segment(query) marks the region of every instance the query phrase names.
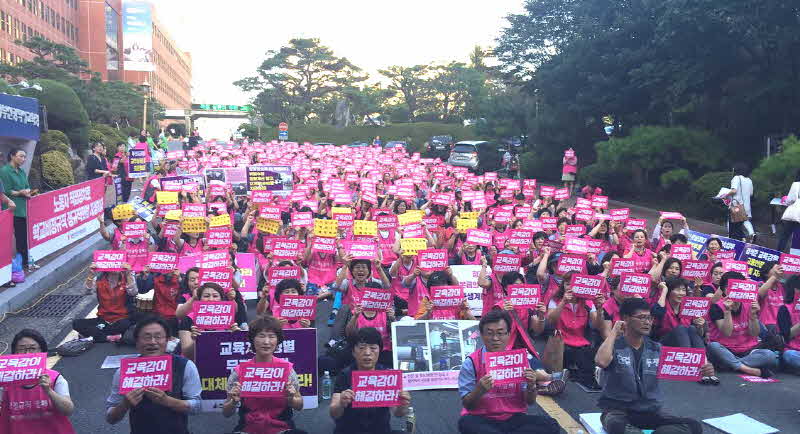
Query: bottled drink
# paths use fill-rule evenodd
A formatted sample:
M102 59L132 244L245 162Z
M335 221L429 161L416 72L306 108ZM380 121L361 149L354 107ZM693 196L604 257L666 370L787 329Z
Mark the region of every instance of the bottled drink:
M330 376L329 371L325 371L321 382L322 386L322 396L323 400L327 400L331 399L332 393L332 380Z
M405 431L409 433L415 433L416 425L416 420L414 411L413 407L409 407L408 410L406 418L406 429Z

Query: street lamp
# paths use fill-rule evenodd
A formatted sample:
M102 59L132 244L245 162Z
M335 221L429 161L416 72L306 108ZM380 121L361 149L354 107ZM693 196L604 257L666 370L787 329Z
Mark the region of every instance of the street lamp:
M147 112L148 100L150 88L149 82L145 80L141 85L142 90L144 94L144 100L143 119L143 123L142 130L147 130Z

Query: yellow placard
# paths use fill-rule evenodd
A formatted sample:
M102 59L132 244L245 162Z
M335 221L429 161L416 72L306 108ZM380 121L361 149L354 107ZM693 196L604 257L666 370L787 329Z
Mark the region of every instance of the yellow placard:
M178 192L172 191L156 191L156 199L158 204L177 204L179 201L178 196Z
M352 213L352 209L348 207L332 207L331 210L333 215L338 214L350 214Z
M398 224L401 226L405 226L410 224L417 223L422 221L422 215L418 212L413 212L410 210L405 213L398 215ZM417 211L416 209L412 211Z
M478 222L477 218L458 218L456 221L456 228L459 233L465 233L469 229L473 228L477 228Z
M459 218L466 219L476 219L478 218L480 213L478 211L474 211L472 212L462 212L459 214Z
M125 220L129 219L134 216L134 209L132 204L126 204L122 204L117 206L112 209L112 220Z
M204 217L189 217L183 219L182 226L182 232L187 233L205 233L207 230L207 223Z
M257 217L257 230L267 233L272 234L276 234L279 232L282 222L275 220L268 219L261 217Z
M182 215L182 210L178 209L179 210L172 210L168 211L165 215L165 219L169 220L173 220L175 221L180 220L180 219Z
M314 232L315 236L329 238L333 238L337 237L338 233L338 220L334 220L314 219Z
M353 233L354 235L377 236L377 221L359 220L354 221Z
M229 214L224 214L220 215L211 217L209 223L210 227L214 227L229 226L231 223L231 218Z
M416 256L420 250L424 250L427 249L427 239L423 238L410 238L406 239L401 239L401 247L403 255Z

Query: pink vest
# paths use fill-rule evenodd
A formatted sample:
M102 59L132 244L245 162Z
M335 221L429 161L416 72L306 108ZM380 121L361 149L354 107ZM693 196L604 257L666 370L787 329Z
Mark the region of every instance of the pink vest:
M589 322L589 317L588 304L583 304L588 302L579 302L573 303L572 308L568 302L562 310L558 320L557 329L561 332L565 344L574 347L580 347L590 345L585 336L586 329Z
M194 254L203 252L203 239L198 239L197 243L193 248L188 242L184 242L181 249L179 253L180 256L188 256Z
M759 320L765 325L775 325L777 322L777 314L779 309L783 304L783 297L784 291L783 284L777 282L771 290L767 291L767 295L764 297L759 299L760 310L759 315Z
M504 296L502 287L500 283L493 273L488 276L491 282L491 287L487 289L483 287L482 302L482 314L488 313L493 307L503 300Z
M360 304L361 295L362 297L363 288L358 288L354 285L354 281L352 277L349 278L347 293L343 296L342 304L353 306Z
M665 309L666 311L657 330L658 332L658 337L662 337L674 329L679 326L691 326L691 317L679 317L673 310L670 304L667 301Z
M74 430L69 419L58 411L51 400L37 383L35 387L28 389L19 385L4 387L2 399L2 407L0 407L0 432L7 434L75 434ZM49 376L53 386L60 373L48 369L46 372Z
M394 252L393 248L395 243L395 236L396 234L394 230L389 231L389 236L384 239L379 230L378 235L379 243L382 255L382 266L391 265L394 261L398 259L398 255Z
M114 230L114 231L111 244L113 250L121 250L122 242L121 240L122 234L119 228L118 228Z
M793 326L799 322L800 322L800 304L797 299L793 303L785 305L789 313L791 320L791 325ZM786 348L791 349L796 351L800 351L800 334L799 334L786 343Z
M242 404L249 410L244 417L244 432L270 434L276 434L291 429L287 422L279 419L279 416L286 410L288 403L285 396L278 396L267 398L242 398ZM273 362L291 363L285 360L273 356Z
M136 243L129 241L125 241L126 257L129 264L130 264L133 271L139 272L143 271L148 262L149 247L149 243L146 239Z
M393 279L391 283L393 294L398 296L404 300L408 301L409 295L409 289L404 287L402 283L405 277L409 275L413 270L416 265L416 259L412 260L410 267L408 268L402 263L402 259L398 259L399 263L400 262L397 268L397 276ZM415 313L409 312L412 316Z
M641 273L648 273L652 266L652 256L653 252L646 248L641 256L634 250L631 257L634 261L636 272Z
M482 254L480 249L476 249L474 259L470 260L468 258L464 252L462 250L461 261L461 265L481 265L482 263Z
M335 281L337 268L336 263L336 255L331 253L326 253L324 257L322 252L312 252L307 268L308 277L308 281L317 285L326 285Z
M607 313L612 317L612 325L621 319L619 311L619 306L616 299L611 296L603 305L603 310Z
M518 413L527 413L527 404L525 400L523 391L520 383L504 385L496 385L482 396L473 409L462 409L461 415L467 414L480 416L494 420L506 420ZM475 368L475 376L476 380L481 378L486 375L484 355L484 348L480 348L469 356Z
M408 315L412 317L416 315L419 310L420 303L425 297L430 298L429 292L426 284L423 282L421 277L417 276L415 282L413 290L409 290L407 302L408 302Z
M359 329L367 327L373 327L379 332L382 338L383 346L384 351L390 351L392 347L390 332L387 328L387 316L385 311L376 311L376 315L371 319L366 317L363 312L357 319L357 326Z
M732 311L733 331L730 337L725 337L717 327L715 321L711 322L709 330L709 337L712 342L718 342L731 351L740 354L751 350L757 346L758 342L757 336L750 336L749 331L750 305L743 303L740 310L739 315ZM724 311L724 305L722 301L715 303Z
M548 306L550 301L555 295L559 290L559 284L554 277L550 274L544 296L542 302L546 306Z

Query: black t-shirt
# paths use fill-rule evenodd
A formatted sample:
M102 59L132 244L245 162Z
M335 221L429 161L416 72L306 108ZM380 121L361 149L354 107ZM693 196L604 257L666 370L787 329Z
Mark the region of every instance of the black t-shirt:
M715 321L720 320L724 318L724 311L720 306L716 304L712 304L709 311L709 316L711 321ZM737 315L741 310L743 306L740 305L738 310L731 310L732 314Z
M390 411L388 407L372 408L359 408L355 409L350 406L348 406L340 418L335 420L336 426L333 434L388 434L391 432L390 423ZM333 393L340 393L347 389L351 389L351 373L357 367L353 364L342 371L337 377L335 381ZM379 365L375 369L377 370L386 369Z
M109 170L106 159L105 158L101 158L94 154L90 154L87 160L86 169L87 179L94 179L98 178L103 175L96 173L97 169L106 171Z

